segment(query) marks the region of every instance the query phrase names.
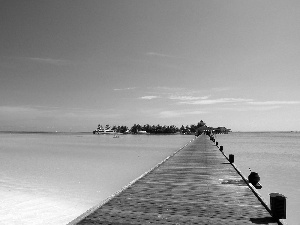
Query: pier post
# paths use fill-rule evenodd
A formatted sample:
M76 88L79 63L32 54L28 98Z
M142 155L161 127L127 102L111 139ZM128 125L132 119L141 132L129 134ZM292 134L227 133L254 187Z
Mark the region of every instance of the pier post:
M279 219L286 219L286 198L284 195L277 193L271 193L270 196L270 204L272 215L274 218Z
M221 151L223 151L223 146L220 146L219 149Z
M229 154L229 161L230 163L234 163L234 155L233 154Z
M218 146L218 142L216 142L216 146Z

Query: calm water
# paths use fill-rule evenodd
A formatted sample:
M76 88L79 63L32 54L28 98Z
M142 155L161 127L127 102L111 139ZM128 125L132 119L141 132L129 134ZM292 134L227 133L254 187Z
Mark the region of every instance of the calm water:
M163 136L141 135L120 135L119 139L108 135L72 134L12 134L0 133L0 224L51 224L55 225L66 224L93 206L97 204L157 164L190 141L194 136L170 135Z
M115 138L109 135L71 134L10 134L0 133L0 224L66 224L91 207L97 204L148 170L193 139L193 136L172 135L168 136L136 135L126 135ZM278 192L287 196L287 224L299 224L300 218L299 212L300 204L300 133L231 133L227 135L217 135L217 141L224 146L225 154L235 154L235 163L245 175L249 174L249 167L260 175L263 188L259 191L265 200L269 202L269 193Z
M235 163L245 176L250 175L249 166L252 171L258 172L261 179L260 183L262 184L263 188L259 191L265 201L269 203L269 193L279 193L284 194L287 198L287 218L286 222L291 225L295 224L300 224L300 181L299 177L300 171L300 133L270 132L266 133L231 133L227 135L217 135L217 140L219 144L224 146L224 151L226 155L231 154L235 154Z

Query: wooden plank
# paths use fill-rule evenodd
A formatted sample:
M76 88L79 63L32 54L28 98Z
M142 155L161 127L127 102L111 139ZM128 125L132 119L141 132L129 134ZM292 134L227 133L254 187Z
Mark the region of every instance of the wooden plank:
M277 224L270 215L232 166L213 143L209 141L208 137L203 135L198 138L164 162L105 203L87 215L70 223L82 225L91 224L199 224L273 224Z

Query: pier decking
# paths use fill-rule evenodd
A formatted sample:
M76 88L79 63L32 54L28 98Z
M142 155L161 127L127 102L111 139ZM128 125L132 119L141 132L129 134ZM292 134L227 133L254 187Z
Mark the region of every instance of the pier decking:
M95 208L85 215L82 216L70 223L82 225L89 224L159 224L229 224L276 224L268 212L227 160L213 144L207 136L202 135L157 167L152 170L105 203Z

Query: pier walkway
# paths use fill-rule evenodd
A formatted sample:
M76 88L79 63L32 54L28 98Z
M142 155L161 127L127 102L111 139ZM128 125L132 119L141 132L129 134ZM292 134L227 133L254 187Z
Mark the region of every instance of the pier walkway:
M220 224L224 225L227 224L276 224L268 212L231 165L215 145L209 139L209 137L202 135L177 152L168 159L117 194L102 204L92 209L88 212L70 223L79 225L94 224L116 225L121 224Z

